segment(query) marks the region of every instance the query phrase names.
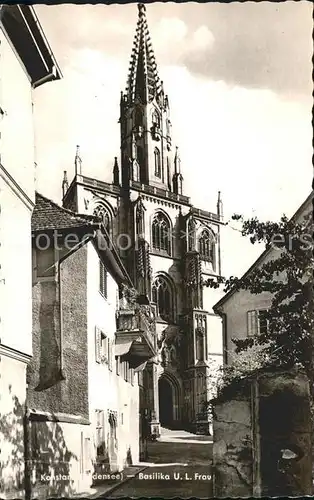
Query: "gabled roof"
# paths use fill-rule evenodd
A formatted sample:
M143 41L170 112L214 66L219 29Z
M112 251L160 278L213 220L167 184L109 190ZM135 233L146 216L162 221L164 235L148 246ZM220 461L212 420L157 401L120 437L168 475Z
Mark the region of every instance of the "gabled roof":
M144 102L150 101L162 91L162 84L158 75L157 66L154 53L151 42L146 16L146 6L142 3L138 3L138 18L131 58L127 83L126 92L129 102L133 102L138 97Z
M258 258L243 275L242 278L246 278L254 269L259 267L272 250L272 247L268 247L268 248L264 250ZM310 194L302 204L291 218L290 221L297 221L300 216L304 213L307 207L313 199L313 190ZM237 292L237 289L232 289L224 295L213 307L214 312L218 311L221 306L226 303L233 294Z
M105 228L96 216L88 215L81 215L60 206L51 200L41 194L36 192L35 207L32 216L32 232L39 232L57 230L85 230L90 233L92 227L95 231L93 239L93 243L97 252L111 274L118 283L126 283L130 286L134 286L125 268L113 243L108 246L109 237Z
M36 193L35 206L32 216L32 231L38 231L73 228L86 227L97 220L92 216L84 215L78 215L73 212L58 205L54 202L39 193Z

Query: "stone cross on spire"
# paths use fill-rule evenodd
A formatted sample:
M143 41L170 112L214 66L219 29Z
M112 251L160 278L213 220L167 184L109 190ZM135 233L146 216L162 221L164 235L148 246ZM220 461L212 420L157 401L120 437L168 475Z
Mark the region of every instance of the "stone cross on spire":
M162 85L158 74L156 61L152 46L146 16L146 6L142 3L138 3L138 19L131 57L127 82L126 91L127 99L129 103L133 102L137 97L144 103L149 102L162 91Z

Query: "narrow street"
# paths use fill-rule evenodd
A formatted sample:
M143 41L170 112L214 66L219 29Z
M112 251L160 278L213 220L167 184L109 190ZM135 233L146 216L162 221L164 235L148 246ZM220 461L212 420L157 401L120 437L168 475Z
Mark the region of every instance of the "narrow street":
M170 498L176 496L187 498L193 496L201 498L208 498L212 496L211 466L212 448L212 439L208 436L199 436L183 431L174 431L162 428L161 435L158 441L149 443L148 451L149 455L149 462L142 464L148 467L130 480L126 482L107 495L101 498L140 497L160 496L164 498Z

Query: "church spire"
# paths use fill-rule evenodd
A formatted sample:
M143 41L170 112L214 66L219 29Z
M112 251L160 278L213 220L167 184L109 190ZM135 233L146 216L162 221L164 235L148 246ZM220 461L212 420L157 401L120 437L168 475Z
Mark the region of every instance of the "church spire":
M144 103L152 101L154 97L159 96L162 92L162 84L158 75L157 66L149 32L146 16L146 6L142 3L138 3L138 18L132 51L126 90L127 99L129 103L133 103L137 97Z

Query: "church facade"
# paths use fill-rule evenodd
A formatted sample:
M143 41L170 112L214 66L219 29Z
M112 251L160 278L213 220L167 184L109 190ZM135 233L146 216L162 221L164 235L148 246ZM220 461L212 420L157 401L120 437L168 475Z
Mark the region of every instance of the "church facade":
M66 173L63 183L63 206L81 214L98 215L105 225L111 240L119 250L120 257L143 304L151 304L155 313L158 355L146 363L143 373L148 390L142 397L141 406L150 412L152 433L159 434L159 425L186 429L196 432L209 432L210 418L206 409L206 402L211 398L212 376L212 367L222 363L222 338L221 319L214 313L212 308L218 298L213 290L204 286L206 278L214 278L221 274L220 232L223 224L222 204L219 193L215 211L209 212L193 206L185 190L179 150L173 143L169 102L160 79L148 29L145 5L139 4L136 30L125 92L121 93L120 108L121 158L114 160L112 184L83 175L80 157L77 151L75 176L69 186Z

